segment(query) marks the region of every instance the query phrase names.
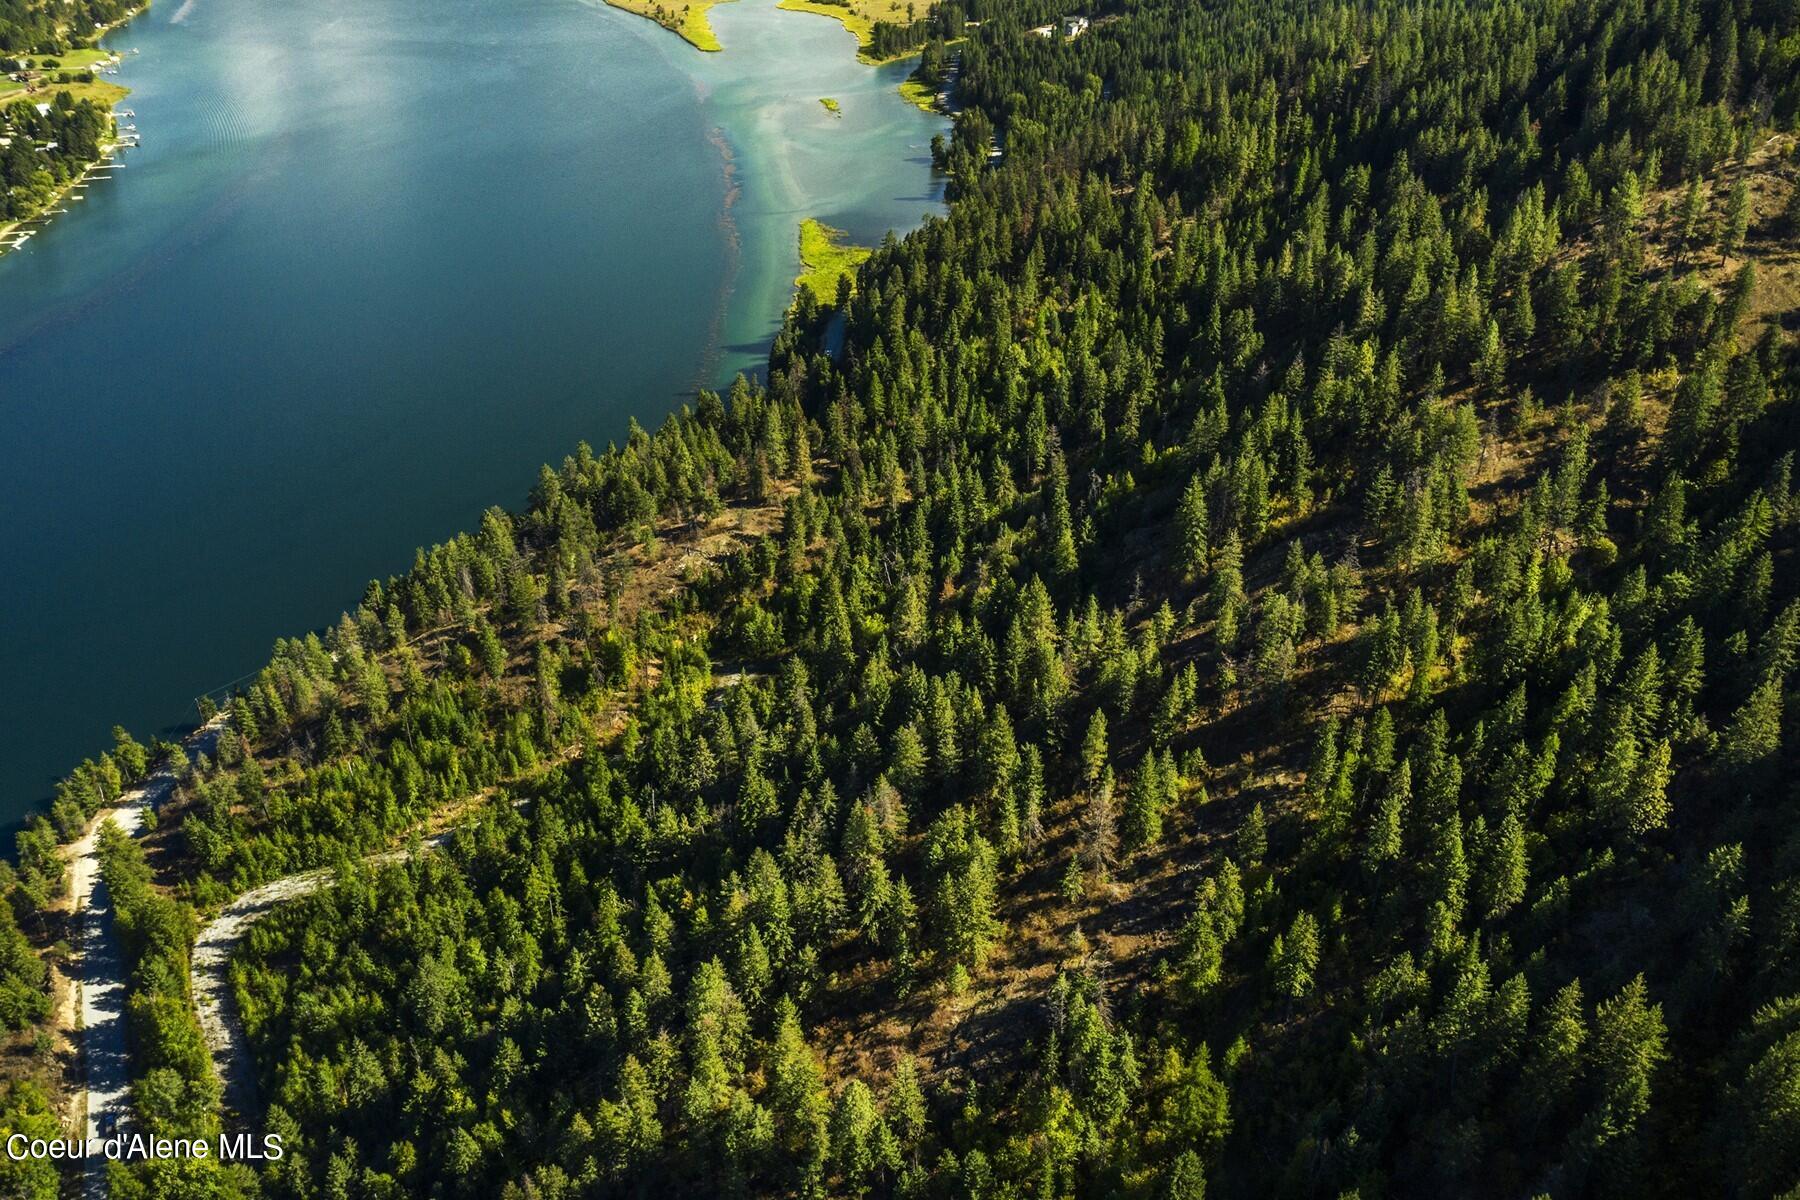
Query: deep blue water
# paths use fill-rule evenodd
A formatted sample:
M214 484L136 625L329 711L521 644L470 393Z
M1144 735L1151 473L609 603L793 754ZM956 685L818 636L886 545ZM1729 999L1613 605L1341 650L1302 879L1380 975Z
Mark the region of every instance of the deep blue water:
M705 56L645 20L578 0L383 0L164 0L109 43L136 50L121 75L144 145L20 251L0 258L0 820L17 817L120 722L142 737L192 721L194 697L258 667L275 637L322 626L359 597L364 582L408 567L413 549L470 526L489 503L518 504L541 463L620 436L630 415L651 427L695 390L759 365L791 292L798 220L815 215L865 241L913 227L942 204L927 145L941 125L894 93L905 65L872 70L853 61L854 41L835 22L746 0L712 10L726 52ZM843 118L825 112L820 96L840 99Z

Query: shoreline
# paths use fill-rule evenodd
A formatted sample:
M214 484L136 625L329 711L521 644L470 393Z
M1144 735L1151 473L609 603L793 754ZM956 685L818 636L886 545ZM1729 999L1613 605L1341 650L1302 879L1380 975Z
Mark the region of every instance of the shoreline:
M57 208L57 204L65 204L78 186L89 182L91 172L97 167L109 165L120 150L137 144L135 138L129 141L119 136L118 107L131 93L131 88L122 84L109 84L119 90L107 113L112 123L112 136L102 141L98 157L85 163L81 169L55 190L40 213L32 217L0 223L0 258L14 251L51 225L54 216L66 213L68 208ZM125 27L149 9L151 3L147 0L113 23L97 26L93 40L95 48L110 34ZM4 101L8 105L38 93L23 92ZM21 230L33 225L39 225L18 235Z
M724 190L717 223L726 238L727 262L725 276L717 293L712 315L708 325L707 348L703 365L697 376L697 389L712 387L726 388L730 385L719 377L723 353L724 333L732 296L736 288L743 261L742 238L733 210L743 190L738 178L735 153L723 129L715 124L708 132L707 140L719 153Z
M90 173L97 167L113 165L112 160L122 143L116 138L102 143L100 156L84 165L79 171L53 193L44 210L35 216L7 223L0 223L0 239L13 239L0 241L0 258L18 249L52 223L54 216L66 213L69 209L53 207L66 201L76 187L89 181ZM18 237L13 237L26 226L40 226L26 230Z
M734 0L684 0L679 12L672 11L658 0L604 0L608 6L649 20L679 37L699 51L711 53L720 52L724 48L713 31L706 15L710 8Z
M809 292L820 306L836 305L840 278L849 276L853 281L856 270L872 255L874 248L851 243L844 231L833 227L814 217L806 217L800 222L797 240L801 269L794 281L794 299L796 303L802 292Z
M608 6L649 20L679 37L699 51L710 53L724 50L706 15L711 8L734 0L684 0L677 11L660 0L603 0ZM782 11L810 13L838 21L857 41L856 59L871 67L885 66L920 56L922 49L914 49L886 57L877 57L870 52L874 25L887 17L869 15L848 4L831 3L826 0L779 0L775 7Z
M688 0L677 14L658 0L603 0L607 6L643 18L676 35L697 50L710 54L725 50L706 17L711 8L735 0ZM848 4L832 3L827 0L778 0L775 7L782 11L816 14L837 21L857 40L856 61L866 66L877 68L923 57L924 46L882 58L871 54L872 33L878 18L869 16ZM946 94L917 80L915 71L895 87L905 101L926 113L939 116L953 115L946 101ZM965 39L959 37L944 44L948 47L956 45Z
M879 18L871 18L847 4L830 3L825 0L778 0L776 7L783 11L810 13L838 21L857 41L858 47L856 55L858 61L872 67L884 66L918 56L922 51L912 50L886 57L877 57L870 52L873 28Z

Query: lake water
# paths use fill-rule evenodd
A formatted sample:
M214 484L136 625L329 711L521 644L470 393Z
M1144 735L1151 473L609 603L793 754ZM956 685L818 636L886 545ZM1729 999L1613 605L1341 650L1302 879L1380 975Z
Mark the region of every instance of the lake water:
M193 720L193 698L259 667L275 637L322 626L359 597L365 581L407 568L414 549L471 526L488 504L518 505L541 463L622 436L629 415L652 427L694 391L760 365L792 290L799 219L815 215L865 241L913 227L942 206L928 141L944 124L896 95L907 64L871 69L854 61L854 40L834 21L743 0L711 10L724 53L702 54L644 19L580 0L387 0L162 0L110 44L139 50L121 74L144 145L22 250L0 258L0 820L17 819L119 722L143 738Z

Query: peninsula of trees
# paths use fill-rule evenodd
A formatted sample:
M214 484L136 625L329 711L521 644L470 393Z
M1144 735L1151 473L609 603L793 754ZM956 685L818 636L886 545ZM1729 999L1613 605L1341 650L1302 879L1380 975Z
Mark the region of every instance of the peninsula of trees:
M541 472L523 507L418 555L321 633L286 640L231 704L217 755L189 766L148 843L108 847L130 955L137 1120L167 1136L248 1120L285 1136L291 1154L267 1169L151 1166L116 1177L115 1196L415 1197L866 1196L968 1200L1081 1197L1782 1197L1800 1186L1800 766L1796 327L1800 319L1800 9L1790 0L1427 0L1423 4L1149 0L1103 8L1078 38L1033 33L1066 13L1035 0L974 0L960 54L955 130L934 148L953 185L949 217L876 249L830 297L803 289L772 349L768 374ZM0 939L0 1020L30 1030L48 1019L41 955L62 881L56 845L169 749L122 740L63 785L54 812L24 835ZM225 1113L184 992L196 918L251 887L309 867L334 867L337 885L277 909L252 930L231 970L258 1077L256 1113ZM8 1128L43 1122L44 1097L23 1083L0 1095ZM371 856L446 827L443 847L396 863Z

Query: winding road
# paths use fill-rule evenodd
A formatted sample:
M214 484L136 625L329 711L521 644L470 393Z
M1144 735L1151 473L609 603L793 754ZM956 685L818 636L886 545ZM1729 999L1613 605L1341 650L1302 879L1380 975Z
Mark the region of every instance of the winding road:
M249 928L280 905L313 894L334 882L332 868L319 868L287 876L246 892L225 906L216 917L199 931L191 957L190 988L201 1029L224 1089L223 1103L226 1124L241 1123L256 1111L255 1075L228 973L232 955ZM410 847L373 855L363 861L375 865L402 861L413 851ZM421 840L420 849L433 849L443 844L454 830L448 829Z
M64 849L69 868L75 948L71 965L75 1027L70 1034L80 1047L84 1080L85 1137L92 1140L129 1132L131 1115L128 1040L125 1016L127 967L116 933L111 898L101 874L100 833L109 820L133 838L143 833L146 813L163 804L175 788L175 774L163 768L96 815L82 837ZM255 1074L229 978L230 959L249 928L280 905L310 895L335 882L332 868L319 868L286 876L238 896L198 932L190 963L190 992L199 1024L224 1090L224 1116L228 1125L241 1125L256 1112ZM405 847L369 855L362 861L377 866L402 861L415 852L441 847L457 830L452 825ZM83 1200L107 1200L107 1159L97 1155L84 1158L81 1189ZM222 714L197 730L184 743L189 756L212 752L226 721Z
M126 968L114 927L111 897L101 876L99 854L100 831L109 820L133 838L142 832L146 810L165 802L175 787L175 774L163 768L122 796L117 806L99 812L82 837L67 848L75 945L71 972L78 1037L83 1062L85 1137L92 1139L125 1130L129 1120L129 1074L125 1018ZM103 1200L106 1195L106 1159L95 1155L84 1159L82 1194L89 1200ZM188 737L185 746L190 756L212 750L225 723L220 715Z

